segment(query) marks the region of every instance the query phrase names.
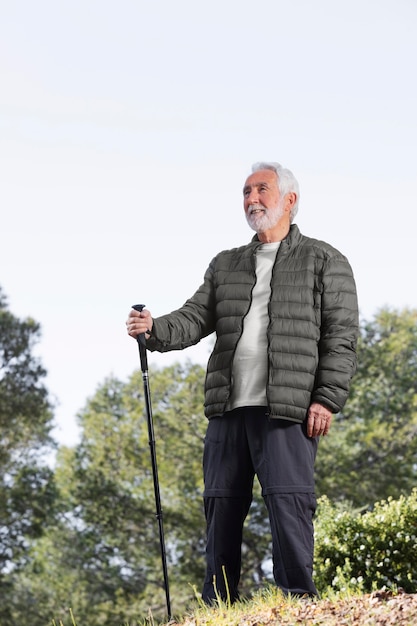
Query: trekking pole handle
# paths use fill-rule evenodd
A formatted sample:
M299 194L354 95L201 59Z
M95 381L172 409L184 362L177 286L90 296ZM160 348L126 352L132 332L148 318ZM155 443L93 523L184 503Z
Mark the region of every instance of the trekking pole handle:
M138 344L140 357L141 365L142 372L146 372L148 368L147 361L146 344L145 337L145 333L139 333L136 338ZM145 304L136 304L131 306L135 311L141 312L145 308Z

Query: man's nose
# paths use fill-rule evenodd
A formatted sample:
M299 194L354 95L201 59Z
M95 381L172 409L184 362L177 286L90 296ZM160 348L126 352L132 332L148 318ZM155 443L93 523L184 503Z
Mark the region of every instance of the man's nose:
M247 198L248 202L248 204L257 204L259 200L259 195L257 190L256 188L251 190Z

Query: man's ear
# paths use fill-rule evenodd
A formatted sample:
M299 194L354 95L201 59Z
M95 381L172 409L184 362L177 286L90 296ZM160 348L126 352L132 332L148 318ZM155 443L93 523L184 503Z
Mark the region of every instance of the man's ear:
M297 199L297 196L295 192L288 192L285 197L284 208L284 210L290 212L295 204Z

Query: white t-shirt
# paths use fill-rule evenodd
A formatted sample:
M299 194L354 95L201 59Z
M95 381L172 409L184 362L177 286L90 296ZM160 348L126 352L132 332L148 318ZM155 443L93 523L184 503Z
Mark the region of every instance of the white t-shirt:
M270 285L273 266L280 243L281 242L265 243L258 248L256 258L256 283L252 292L252 301L250 309L243 322L243 332L236 349L233 363L232 390L227 406L227 410L245 406L263 406L267 405L266 388L268 366L267 347L267 331L269 323L268 307L271 289Z

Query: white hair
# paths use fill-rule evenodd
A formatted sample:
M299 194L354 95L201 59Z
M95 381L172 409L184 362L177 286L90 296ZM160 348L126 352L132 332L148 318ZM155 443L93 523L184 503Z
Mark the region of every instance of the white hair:
M298 211L299 198L300 194L299 189L299 185L294 175L290 170L285 168L280 164L276 162L258 162L252 165L252 173L262 170L271 170L276 173L278 180L278 187L281 197L282 197L291 192L296 194L296 200L292 208L290 215L290 221L292 222Z

